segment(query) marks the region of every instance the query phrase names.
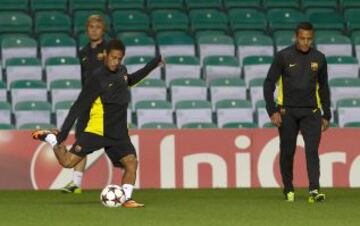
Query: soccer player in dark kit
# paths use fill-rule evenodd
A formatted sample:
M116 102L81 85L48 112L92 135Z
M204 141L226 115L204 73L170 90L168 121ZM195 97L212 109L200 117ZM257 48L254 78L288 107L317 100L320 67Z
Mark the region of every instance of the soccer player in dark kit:
M295 198L293 183L293 163L296 146L297 135L300 129L304 139L306 159L309 184L309 203L318 202L325 200L325 195L319 192L320 185L319 184L320 170L318 149L322 131L328 129L331 117L330 104L330 97L328 83L327 63L324 54L313 48L312 47L314 32L312 24L305 22L299 24L296 29L296 43L293 45L277 53L270 68L266 79L264 83L264 96L266 103L266 108L273 124L278 127L280 139L280 167L284 188L283 192L287 201L293 202ZM277 100L277 107L274 101L275 83L279 83L279 94Z
M143 79L154 69L163 63L161 56L157 56L150 61L147 65L138 71L132 74L127 74L126 66L120 65L125 53L125 47L121 41L117 40L110 40L106 46L106 52L104 66L100 67L86 82L78 98L73 105L70 110L59 133L48 130L37 130L32 133L33 138L39 140L49 143L53 148L55 154L59 162L63 167L72 168L87 155L103 147L106 153L113 163L115 167L122 167L124 171L122 179L122 186L127 200L122 206L126 208L132 208L143 207L144 205L136 202L132 198L133 186L135 183L136 177L137 161L135 149L131 142L128 134L127 121L127 110L130 99L130 94L128 88L134 85ZM62 143L67 137L71 128L75 121L83 112L89 112L89 120L84 131L77 136L76 141L68 152Z

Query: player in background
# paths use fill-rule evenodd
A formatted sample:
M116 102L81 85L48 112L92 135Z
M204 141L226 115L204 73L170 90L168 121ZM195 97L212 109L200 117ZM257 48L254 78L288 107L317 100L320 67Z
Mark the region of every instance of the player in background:
M89 77L91 77L93 72L97 69L103 65L105 54L105 44L104 35L106 31L106 24L104 18L99 15L92 15L87 19L86 28L86 32L89 39L89 43L80 50L78 54L81 66L81 82L83 87ZM87 159L85 156L74 168L72 179L65 187L60 190L64 193L68 193L81 194L82 192L81 186L82 182L83 175L85 170ZM88 111L78 117L75 129L75 137L77 137L80 132L84 130L88 121L89 117Z
M121 41L117 40L112 40L107 43L105 59L105 64L98 69L86 82L79 96L71 108L59 133L47 130L35 130L31 136L35 139L47 142L51 145L58 160L61 165L66 168L71 168L78 164L85 156L103 147L107 155L112 161L114 166L123 168L122 186L126 199L122 207L129 208L135 208L145 206L131 199L136 178L136 171L138 163L134 146L131 142L128 132L127 123L127 110L130 99L130 93L128 88L136 84L147 76L150 72L163 63L161 57L157 56L150 61L145 67L134 73L128 75L126 67L120 64L125 54L125 47ZM89 120L84 131L79 133L74 144L68 152L63 143L76 119L84 113L90 111L90 115Z

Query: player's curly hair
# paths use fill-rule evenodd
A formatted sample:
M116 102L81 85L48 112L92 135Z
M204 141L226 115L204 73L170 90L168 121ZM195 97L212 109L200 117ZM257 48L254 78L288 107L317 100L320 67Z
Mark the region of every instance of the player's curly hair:
M125 50L126 50L125 46L121 40L115 39L113 39L111 40L106 43L106 47L105 49L108 54L111 50L119 50L123 52L125 55Z
M312 24L313 23L307 22L301 22L296 26L296 30L295 31L297 35L300 29L305 30L311 31L315 29L314 28Z

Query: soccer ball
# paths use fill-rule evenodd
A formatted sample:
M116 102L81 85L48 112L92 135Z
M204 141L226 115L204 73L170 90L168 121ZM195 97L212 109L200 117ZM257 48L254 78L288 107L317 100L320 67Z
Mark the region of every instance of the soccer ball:
M110 208L119 207L125 202L125 196L123 191L121 187L117 185L107 185L102 191L100 197L100 199L103 205Z

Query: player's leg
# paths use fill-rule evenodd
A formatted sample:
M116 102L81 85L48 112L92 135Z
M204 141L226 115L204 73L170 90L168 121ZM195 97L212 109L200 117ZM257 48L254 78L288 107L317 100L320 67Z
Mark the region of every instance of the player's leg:
M128 208L133 208L144 207L144 204L138 203L132 199L132 196L136 179L136 173L138 162L136 155L135 149L130 141L117 146L109 147L105 148L105 152L112 161L115 167L120 167L123 169L122 184L122 188L124 192L127 201L123 205L123 207Z
M309 202L316 202L325 200L325 195L320 193L319 192L320 162L319 158L318 149L321 137L321 113L319 109L307 109L306 116L300 122L300 128L304 139L305 145L305 151L307 164L307 168L309 183L309 191L310 195L309 198Z
M60 165L61 165L65 168L73 168L77 163L81 161L81 159L85 156L79 156L67 151L65 145L57 143L56 133L58 133L56 131L48 130L37 130L32 133L33 140L34 139L46 142L51 145L51 146Z
M85 169L87 159L86 155L79 163L75 165L73 173L72 180L64 187L60 190L64 193L67 193L82 194L81 183L82 185L82 180Z
M294 201L293 173L293 166L294 156L296 148L296 141L298 133L298 126L295 115L293 113L293 109L287 109L282 111L282 123L279 128L280 144L280 169L283 183L284 187L283 192L287 201Z
M81 194L82 192L81 187L83 176L85 170L87 158L86 155L73 169L73 171L72 180L64 187L60 190L64 193L68 193ZM78 118L75 128L75 137L77 138L85 129L87 124L88 118L88 114L85 114Z

